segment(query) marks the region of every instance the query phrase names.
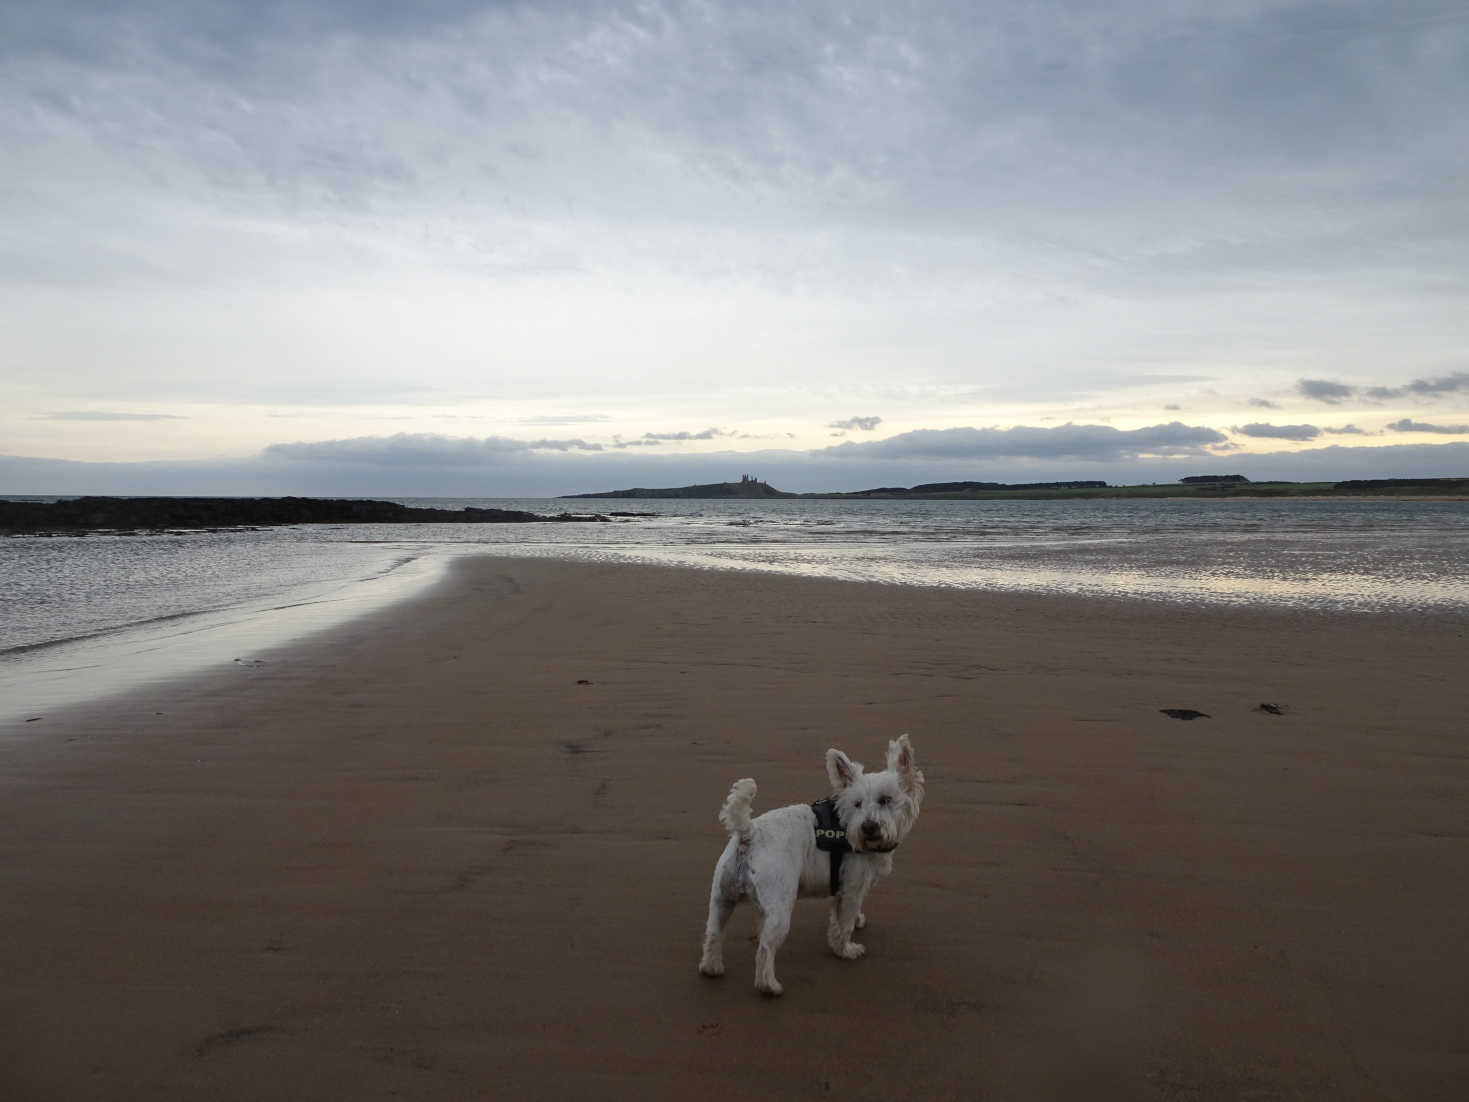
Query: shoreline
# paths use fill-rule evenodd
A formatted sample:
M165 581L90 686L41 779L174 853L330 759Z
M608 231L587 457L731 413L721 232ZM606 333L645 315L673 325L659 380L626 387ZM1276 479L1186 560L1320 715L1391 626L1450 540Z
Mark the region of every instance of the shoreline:
M515 548L463 545L413 555L388 572L286 591L242 605L169 614L152 620L97 630L84 635L0 649L0 731L7 723L32 721L30 714L93 705L151 687L181 685L217 674L231 663L254 663L271 650L314 645L318 639L358 619L418 598L467 558L672 570L971 595L981 599L1036 600L1043 609L1047 602L1077 602L1124 608L1131 605L1149 606L1157 612L1202 615L1231 613L1409 621L1413 622L1469 620L1469 606L1447 601L1397 607L1309 604L1254 593L1247 596L1158 586L1117 592L1100 587L1065 588L1036 580L1042 575L1061 577L1055 570L1030 572L1029 580L1007 583L1004 568L991 568L994 575L985 585L807 574L749 562L709 560L676 548L624 548L598 556L578 556L563 547L548 555L526 555Z
M252 661L255 652L305 642L368 614L414 597L437 583L453 560L450 556L421 554L402 559L395 567L382 573L303 585L240 605L168 614L151 620L91 631L84 635L20 645L0 651L0 727L32 712L89 705L153 686L186 685L192 678L205 677L230 663Z
M1175 591L1060 590L1019 584L979 586L804 574L743 563L682 559L676 549L665 555L629 548L625 557L517 554L515 550L469 545L416 556L394 572L340 581L302 601L301 594L278 594L249 605L175 614L77 637L24 645L0 652L0 659L17 657L13 670L23 676L4 681L5 665L0 661L0 686L8 695L7 704L29 695L50 714L66 716L110 709L113 703L137 696L195 694L217 679L231 680L235 663L251 666L306 655L334 646L334 637L376 631L375 622L414 616L414 605L434 597L436 590L455 587L457 574L507 567L600 571L647 571L689 575L688 584L712 577L738 587L740 580L870 590L899 603L906 594L1010 605L1013 613L1052 619L1083 609L1089 619L1131 614L1146 620L1208 621L1220 617L1259 623L1264 632L1283 622L1306 630L1308 620L1346 630L1380 624L1395 632L1416 632L1427 626L1469 639L1469 607L1448 603L1404 608L1290 604L1266 599L1236 601L1182 597ZM107 688L66 686L65 681L80 669L92 676L110 662L122 667L114 676L104 676ZM56 683L28 695L21 683L34 671L37 657L55 657L55 668L42 671L43 680ZM0 737L25 709L15 705L0 710ZM169 641L174 624L185 625L178 643Z
M333 572L308 546L320 541L328 554L345 558L350 544L394 546L401 535L406 555L447 553L548 554L573 560L604 559L747 571L771 571L881 583L1112 596L1176 604L1294 606L1375 615L1380 612L1433 615L1469 607L1469 593L1458 569L1466 515L1448 502L1383 506L1364 498L1338 507L1288 503L1227 508L1252 535L1234 541L1210 508L1187 508L1175 539L1170 528L1180 506L1128 506L982 505L974 509L912 505L840 506L832 511L737 506L690 510L700 502L669 501L646 529L614 527L588 540L558 529L521 530L480 548L477 535L461 547L460 531L369 528L362 539L339 533L254 531L247 536L210 538L198 546L176 539L102 539L71 549L23 536L24 545L0 545L20 582L0 604L5 648L0 649L0 713L26 677L17 667L60 646L97 649L77 666L100 672L114 668L113 653L133 650L132 637L175 617L182 628L192 623L190 605L224 605L218 615L243 616L252 609L227 603L233 598L258 608L286 603L258 595L278 567L286 580ZM93 581L111 576L113 548L136 566L116 591ZM190 591L190 572L197 578L238 576L251 584L202 585ZM241 570L231 559L236 541L261 570ZM1380 538L1359 538L1378 521L1356 515L1361 508L1383 516ZM151 579L154 566L185 583L174 587ZM1110 541L1121 547L1115 556L1098 555L1094 546ZM167 663L159 662L147 676L169 676ZM761 515L743 526L739 521L750 508ZM55 560L59 575L37 566ZM279 534L280 554L269 550Z
M481 556L458 559L429 590L230 668L6 726L0 741L0 920L9 935L0 944L0 1092L28 1098L293 1096L768 1097L773 1082L794 1093L887 1098L893 1077L932 1097L1457 1097L1469 1075L1459 1019L1469 974L1461 949L1469 930L1469 752L1462 743L1462 656L1469 618L1168 606L1100 598L901 587L762 574ZM929 778L923 817L869 906L868 957L842 963L825 950L822 905L801 904L779 966L788 994L774 1003L753 994L750 909L736 912L720 982L695 974L710 869L724 841L713 817L736 776L758 779L757 811L826 794L821 753L834 744L869 764L905 729ZM851 1037L869 1019L885 1031L860 1061L811 1039ZM1186 723L1160 714L1170 706L1209 713Z

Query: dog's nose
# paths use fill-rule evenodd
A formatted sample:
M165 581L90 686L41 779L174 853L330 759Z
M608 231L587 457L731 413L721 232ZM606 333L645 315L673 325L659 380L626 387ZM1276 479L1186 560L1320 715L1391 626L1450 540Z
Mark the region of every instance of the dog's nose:
M868 820L863 822L861 828L861 832L864 838L875 838L879 836L881 831L878 823L873 820Z

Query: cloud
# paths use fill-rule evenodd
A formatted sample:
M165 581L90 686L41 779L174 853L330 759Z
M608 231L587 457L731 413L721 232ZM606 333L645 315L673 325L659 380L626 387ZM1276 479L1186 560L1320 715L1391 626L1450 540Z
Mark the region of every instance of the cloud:
M1262 439L1277 439L1304 442L1316 439L1322 434L1343 435L1368 435L1364 430L1353 424L1349 424L1338 427L1319 426L1308 424L1277 425L1268 423L1252 423L1233 427L1232 431L1244 436Z
M1370 398L1381 400L1389 400L1406 396L1414 396L1437 397L1443 394L1469 390L1469 373L1458 372L1448 375L1430 379L1416 379L1401 387L1370 387L1364 393Z
M872 431L884 420L879 416L854 416L842 421L829 422L825 427L841 430L853 430Z
M1275 403L1266 399L1256 398L1252 398L1247 402L1251 407L1269 409L1279 408Z
M1355 388L1335 381L1305 378L1298 380L1296 390L1305 397L1331 404L1335 404L1353 395Z
M1410 393L1419 394L1435 395L1463 390L1469 391L1469 373L1457 372L1450 375L1431 379L1417 379L1408 384L1407 389Z
M1451 435L1469 435L1469 424L1448 424L1444 425L1421 422L1405 418L1387 425L1388 429L1395 432L1409 432Z
M711 427L699 432L682 431L661 433L645 432L642 439L646 441L678 441L711 440L726 436L737 435L732 431Z
M1257 438L1279 439L1299 441L1309 441L1321 435L1322 430L1316 426L1307 424L1277 425L1266 423L1253 423L1241 426L1235 426L1232 430L1242 435Z
M426 433L401 433L390 436L372 436L314 442L279 443L268 445L261 453L263 458L300 463L403 466L422 467L440 465L452 467L491 465L519 455L542 452L595 452L603 450L603 445L578 439L525 441L495 436L480 438L455 437Z
M1150 455L1202 455L1206 446L1227 443L1227 437L1213 429L1174 422L1133 430L1121 430L1108 426L1067 424L1051 428L1019 426L1007 429L970 427L939 430L913 430L880 441L835 445L814 453L846 459L906 459L967 460L1016 458L1112 461Z
M60 411L39 415L35 418L40 420L110 422L150 422L188 419L178 415L105 411Z
M573 424L589 424L606 422L612 419L608 416L599 414L583 415L565 414L567 415L548 415L519 418L516 423L530 425L547 426Z
M668 442L706 441L729 437L750 438L736 431L711 427L700 431L645 432L639 439L625 440L620 434L614 435L611 447L619 449L638 447L658 446Z

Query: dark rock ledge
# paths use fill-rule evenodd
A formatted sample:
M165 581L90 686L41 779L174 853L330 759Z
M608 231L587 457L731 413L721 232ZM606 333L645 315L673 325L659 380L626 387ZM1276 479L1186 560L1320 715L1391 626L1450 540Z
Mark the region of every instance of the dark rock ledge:
M544 515L525 511L468 507L458 510L410 507L383 501L289 497L277 498L84 497L48 503L0 501L0 532L67 532L139 529L208 529L306 524L509 523L548 522L609 522L609 518L600 514L574 514Z

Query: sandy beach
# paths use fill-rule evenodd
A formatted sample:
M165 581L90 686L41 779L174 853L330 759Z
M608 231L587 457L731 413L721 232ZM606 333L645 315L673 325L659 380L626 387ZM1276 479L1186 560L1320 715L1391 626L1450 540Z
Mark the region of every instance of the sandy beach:
M520 1098L1459 1099L1469 1094L1469 741L1465 741L1469 621L1461 616L1334 615L853 584L771 575L488 558L464 559L427 595L206 675L0 729L0 1097L8 1099ZM742 907L731 926L723 980L695 972L711 871L724 839L714 816L734 778L758 779L757 811L826 795L822 753L834 744L871 765L899 732L909 731L929 785L922 819L867 905L866 958L840 962L824 946L824 903L802 903L778 965L786 996L772 1001L752 991L754 914ZM1173 720L1162 708L1195 708L1209 718Z

